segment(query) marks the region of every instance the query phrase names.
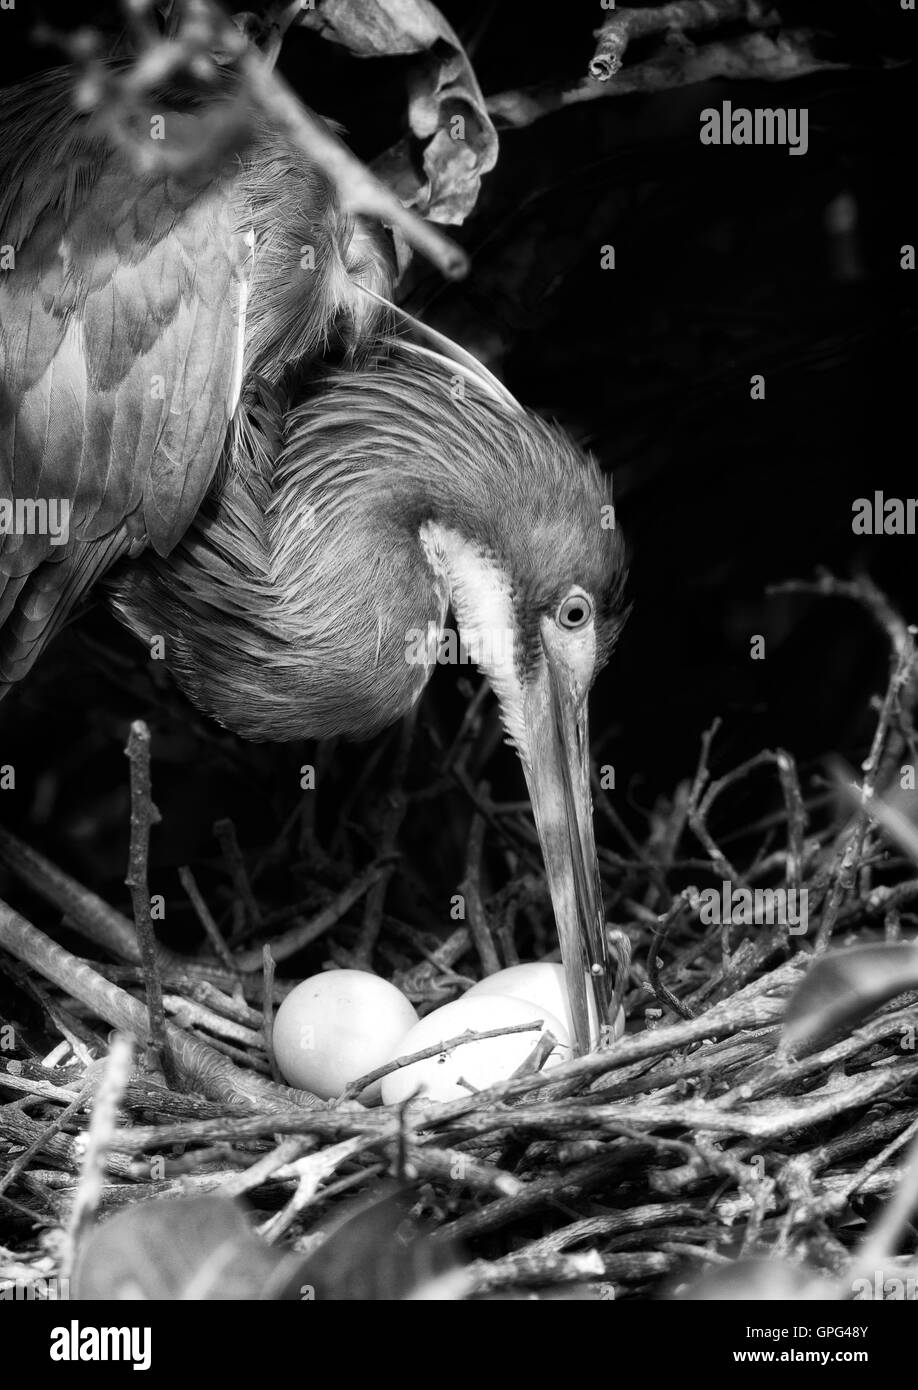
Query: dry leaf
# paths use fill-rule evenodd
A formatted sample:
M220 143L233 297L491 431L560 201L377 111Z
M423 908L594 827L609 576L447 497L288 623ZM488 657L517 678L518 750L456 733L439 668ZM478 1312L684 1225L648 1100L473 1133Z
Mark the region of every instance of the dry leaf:
M482 175L494 167L497 157L498 138L472 67L455 32L429 0L378 0L372 5L363 0L327 0L315 13L305 12L301 21L318 30L322 35L360 57L424 55L413 77L408 110L409 125L415 138L424 144L422 161L425 180L419 177L409 140L402 141L374 162L374 172L397 193L401 201L432 221L445 224L461 224L477 202Z

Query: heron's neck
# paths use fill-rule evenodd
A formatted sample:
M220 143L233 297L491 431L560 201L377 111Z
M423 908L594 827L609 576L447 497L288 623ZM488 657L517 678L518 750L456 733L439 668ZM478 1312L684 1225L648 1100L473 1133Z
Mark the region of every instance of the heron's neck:
M252 450L240 442L234 478L212 497L207 514L168 560L139 567L126 580L118 599L119 611L142 636L165 635L167 660L194 701L234 731L255 739L374 735L410 710L437 666L437 639L451 602L466 648L488 672L507 709L514 680L511 597L500 544L512 521L528 459L512 456L521 434L475 402L458 414L446 380L420 381L412 365L411 373L389 369L338 378L311 403L287 416L286 445L279 460L265 459L259 470Z
M450 599L443 569L428 563L420 538L379 518L374 526L361 525L326 489L321 512L295 488L284 505L271 507L269 525L257 473L243 472L228 481L210 499L178 548L167 558L150 555L123 570L110 588L116 613L165 661L192 702L233 731L249 739L281 742L309 737L369 737L400 719L419 698L436 663L437 643Z

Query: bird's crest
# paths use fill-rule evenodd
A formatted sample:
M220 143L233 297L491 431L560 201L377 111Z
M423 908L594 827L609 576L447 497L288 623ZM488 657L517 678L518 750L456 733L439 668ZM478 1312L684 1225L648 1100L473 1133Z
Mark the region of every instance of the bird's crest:
M524 414L524 408L501 381L477 358L453 340L411 314L398 305L362 284L360 289L382 304L402 322L436 346L437 351L419 344L400 341L400 348L424 357L461 373L470 383L477 386L502 405L516 413Z

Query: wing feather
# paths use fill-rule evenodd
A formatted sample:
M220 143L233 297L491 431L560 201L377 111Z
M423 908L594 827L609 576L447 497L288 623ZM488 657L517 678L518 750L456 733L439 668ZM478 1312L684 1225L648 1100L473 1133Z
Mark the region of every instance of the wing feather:
M373 345L386 311L362 286L388 297L395 268L391 245L380 229L343 214L329 182L269 128L253 131L251 147L220 167L180 176L139 175L90 118L74 114L71 74L64 70L0 95L0 128L17 131L15 146L0 147L0 247L15 247L15 267L0 273L0 497L59 499L71 505L67 544L52 547L47 535L0 535L0 685L23 675L82 594L121 556L149 549L168 557L193 520L224 456L220 488L242 484L253 458L239 443L247 437L246 412L262 410L256 380L278 393L265 439L282 433L284 403L305 365L332 346L354 363ZM264 588L249 584L239 549L259 556L264 538L243 524L243 513L229 505L227 543L216 533L201 553L212 558L221 602L235 610ZM166 127L172 140L196 139L199 115L167 105ZM193 569L202 595L210 595L205 563ZM241 596L232 598L236 564ZM257 455L270 469L266 445Z
M0 123L18 132L15 153L0 153L0 246L14 247L15 265L0 275L0 497L63 500L71 509L67 544L52 547L50 535L0 534L0 681L23 675L80 596L119 556L145 542L165 555L187 529L213 478L236 402L243 344L237 320L241 289L251 272L251 251L241 230L232 172L218 171L190 178L138 176L118 149L72 108L69 73L56 73L0 97Z

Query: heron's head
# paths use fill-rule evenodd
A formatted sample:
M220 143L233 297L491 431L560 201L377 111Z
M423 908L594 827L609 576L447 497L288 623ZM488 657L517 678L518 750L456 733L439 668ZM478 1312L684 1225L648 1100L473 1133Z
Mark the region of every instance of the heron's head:
M588 1013L593 1006L605 1020L612 990L592 817L587 696L624 623L624 549L615 519L610 480L563 434L520 410L492 421L479 480L478 507L451 508L422 522L421 539L430 562L447 580L451 604L464 646L488 677L499 702L503 724L522 761L545 862L580 1050L587 1049L590 1033Z
M385 555L411 543L437 594L443 619L450 606L461 641L460 651L486 674L499 701L503 725L522 759L546 866L580 1048L589 1045L588 996L604 1011L611 993L592 817L589 768L588 694L624 622L625 551L615 520L610 478L572 440L481 380L415 348L394 352L374 370L339 379L299 415L290 436L289 458L309 456L318 482L313 501L321 517L329 476L350 470L353 480L348 525L362 529L362 551L385 583ZM392 593L404 594L406 583L392 562ZM412 623L405 604L393 597L389 606Z

